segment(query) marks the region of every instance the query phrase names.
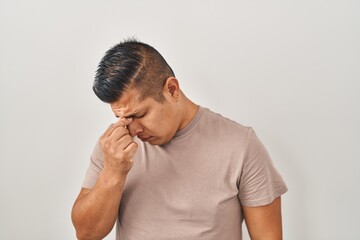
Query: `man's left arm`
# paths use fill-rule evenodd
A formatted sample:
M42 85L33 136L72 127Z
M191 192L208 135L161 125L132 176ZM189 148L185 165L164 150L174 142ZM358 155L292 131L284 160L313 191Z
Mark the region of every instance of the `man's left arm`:
M281 197L277 197L273 202L269 204L264 206L254 207L249 207L243 206L244 217L246 224L251 240L282 240L282 228L281 205Z

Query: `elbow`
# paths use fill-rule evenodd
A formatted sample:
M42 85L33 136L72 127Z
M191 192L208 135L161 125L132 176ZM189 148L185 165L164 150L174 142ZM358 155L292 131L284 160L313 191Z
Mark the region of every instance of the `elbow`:
M82 223L78 221L74 221L74 218L73 220L73 224L75 228L76 234L77 239L82 240L100 240L107 236L108 234L108 232L101 231L97 226L88 226L84 224L86 223Z
M76 235L77 239L82 240L100 240L104 238L111 232L112 228L113 227L107 224L102 221L94 221L91 217L78 214L78 212L73 209L71 219L72 217L72 222L76 232Z
M76 231L76 236L78 240L87 240L96 239L94 238L92 237L94 236L91 236L88 234L84 232L78 231Z
M90 231L76 230L76 236L78 240L100 240L106 237L107 234L104 234Z
M100 239L102 238L97 238L94 236L88 235L90 234L82 233L77 231L76 234L77 239L80 240L95 240Z

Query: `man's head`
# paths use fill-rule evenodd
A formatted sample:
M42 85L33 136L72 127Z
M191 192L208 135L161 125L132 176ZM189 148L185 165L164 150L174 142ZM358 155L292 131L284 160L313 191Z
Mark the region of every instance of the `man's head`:
M104 102L110 103L112 110L117 117L131 119L131 123L127 126L131 136L137 136L142 140L155 145L162 145L167 143L172 139L176 132L186 126L195 113L195 105L188 100L182 93L172 70L161 55L153 48L149 45L132 40L128 40L117 45L110 49L105 55L101 61L98 68L93 88L96 95Z
M107 103L112 103L120 99L125 92L130 88L134 88L138 90L142 99L149 97L151 97L160 102L164 100L162 93L162 90L166 80L170 77L175 77L175 76L172 70L165 60L157 50L147 44L139 42L133 39L131 39L120 43L108 50L99 65L93 87L93 91L97 95L99 99Z

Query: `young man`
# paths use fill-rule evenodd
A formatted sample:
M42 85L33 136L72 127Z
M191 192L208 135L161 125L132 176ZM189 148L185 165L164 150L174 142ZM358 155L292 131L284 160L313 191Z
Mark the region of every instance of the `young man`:
M149 45L133 40L127 40L111 48L100 62L93 88L96 95L103 101L110 104L112 110L119 120L108 128L100 138L94 150L81 192L75 202L72 213L72 218L78 239L101 239L106 236L117 222L117 239L136 240L160 239L213 240L242 240L241 224L244 218L252 239L282 239L281 207L280 196L287 191L286 185L274 167L266 150L252 129L241 125L194 103L184 95L172 70L161 55Z

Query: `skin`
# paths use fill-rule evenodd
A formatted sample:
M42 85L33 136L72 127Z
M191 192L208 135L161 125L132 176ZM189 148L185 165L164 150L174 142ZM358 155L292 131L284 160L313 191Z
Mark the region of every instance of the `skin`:
M250 207L242 206L243 211L246 225L249 233L250 238L253 240L282 240L282 229L281 206L281 197L277 197L271 204L263 206L257 207Z
M163 145L169 142L173 137L177 131L182 129L189 123L196 113L199 107L193 103L180 91L178 82L176 78L170 77L166 82L163 92L165 99L163 102L159 102L150 97L140 101L140 97L139 92L135 89L131 89L118 101L111 104L111 108L116 117L122 117L133 120L127 127L132 137L136 136L140 139L148 142L153 145Z
M72 211L72 220L76 230L77 238L81 240L103 239L112 229L116 221L126 178L133 165L133 157L138 147L132 138L136 136L143 141L146 141L153 145L163 145L171 141L176 132L184 128L193 119L199 107L189 100L180 90L177 78L171 77L166 80L162 93L166 99L161 103L150 97L142 100L137 89L131 88L117 101L111 104L111 109L119 120L107 129L100 138L100 145L104 160L104 167L93 189L82 188L74 204ZM280 197L267 206L257 207L243 207L245 219L251 239L262 240L276 240L281 239L281 208Z

